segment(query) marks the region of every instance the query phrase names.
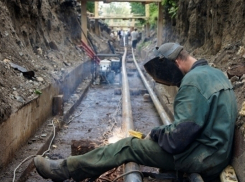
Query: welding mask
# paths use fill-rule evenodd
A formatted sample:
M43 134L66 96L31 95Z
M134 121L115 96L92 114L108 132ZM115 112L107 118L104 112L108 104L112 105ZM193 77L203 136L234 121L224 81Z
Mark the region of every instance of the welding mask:
M183 49L183 47L176 43L166 43L162 45L159 48L157 47L153 50L154 58L148 61L144 64L144 67L148 74L158 83L163 84L169 86L178 86L179 88L182 79L184 75L183 74L176 64L175 61L177 58L179 54Z

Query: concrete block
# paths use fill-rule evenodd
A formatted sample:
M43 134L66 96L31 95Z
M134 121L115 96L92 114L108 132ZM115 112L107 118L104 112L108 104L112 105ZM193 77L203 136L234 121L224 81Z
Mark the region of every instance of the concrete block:
M63 116L64 107L63 96L64 95L60 95L53 97L53 104L52 111L53 115L58 115Z

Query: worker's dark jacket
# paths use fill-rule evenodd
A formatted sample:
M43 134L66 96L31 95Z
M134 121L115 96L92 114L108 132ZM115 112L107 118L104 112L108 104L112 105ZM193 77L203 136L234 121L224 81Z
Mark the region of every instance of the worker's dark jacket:
M209 66L205 60L200 60L195 63L190 71L183 78L174 102L174 120L173 124L166 126L155 127L151 132L151 137L166 151L174 155L175 164L176 170L193 173L193 172L197 172L202 175L205 180L219 174L228 164L230 160L235 123L237 115L237 105L235 96L230 82L223 73L219 70Z

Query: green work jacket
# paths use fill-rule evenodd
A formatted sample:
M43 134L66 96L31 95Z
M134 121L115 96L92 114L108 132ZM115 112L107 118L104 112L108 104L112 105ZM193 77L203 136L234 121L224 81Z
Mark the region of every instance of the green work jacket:
M174 121L171 125L160 126L153 129L150 134L151 138L155 141L166 151L173 154L175 162L175 168L180 171L190 173L198 172L205 180L213 178L219 174L230 162L235 123L237 115L237 104L234 92L231 83L221 71L208 65L206 60L198 60L193 66L192 68L183 78L174 102Z

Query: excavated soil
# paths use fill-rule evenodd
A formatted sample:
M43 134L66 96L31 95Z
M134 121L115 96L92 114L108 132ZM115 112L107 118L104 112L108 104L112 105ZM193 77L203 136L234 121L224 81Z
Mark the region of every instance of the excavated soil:
M77 46L81 44L80 38L81 30L79 15L76 10L77 7L70 4L60 3L57 1L27 1L13 1L15 0L5 1L0 0L0 14L1 18L0 25L0 109L0 123L5 121L13 113L41 94L42 89L55 82L60 83L64 80L67 73L78 65L89 59L86 54L82 49ZM102 52L108 50L108 45L104 38L93 35L88 37L95 43L98 52Z

